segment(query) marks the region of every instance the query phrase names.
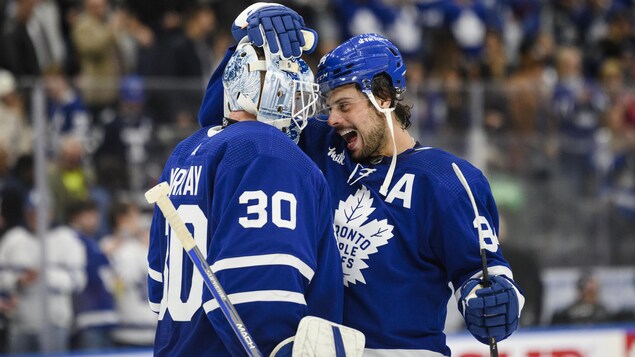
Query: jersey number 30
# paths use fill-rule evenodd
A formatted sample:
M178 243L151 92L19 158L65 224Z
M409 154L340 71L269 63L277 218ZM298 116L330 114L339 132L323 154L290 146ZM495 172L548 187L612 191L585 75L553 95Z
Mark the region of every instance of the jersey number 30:
M244 191L239 198L240 205L248 205L246 212L248 216L239 217L238 222L245 228L261 228L271 219L272 223L281 228L287 228L292 230L296 228L296 224L297 214L296 216L297 202L296 197L291 193L282 191L278 191L270 198L261 190L256 191ZM288 213L283 218L283 208ZM268 204L270 200L271 204L270 209Z
M178 240L169 239L169 268L166 272L167 278L164 287L164 296L167 296L167 304L161 304L163 310L159 313L162 320L166 308L170 312L173 321L190 321L195 312L202 305L202 292L204 284L202 277L195 270L191 270L191 276L183 277L183 260L187 259ZM274 224L281 228L296 229L296 216L297 200L293 194L281 191L276 192L270 199L271 204L269 208L269 197L262 191L245 191L239 198L239 204L247 206L246 210L248 217L239 217L239 223L246 228L261 228L269 221L269 216ZM195 205L180 205L177 211L186 224L193 224L193 236L197 245L205 256L207 251L207 225L208 220L201 208ZM182 296L182 290L189 291L186 298ZM170 227L170 237L174 237L175 233ZM283 208L288 214L282 216Z

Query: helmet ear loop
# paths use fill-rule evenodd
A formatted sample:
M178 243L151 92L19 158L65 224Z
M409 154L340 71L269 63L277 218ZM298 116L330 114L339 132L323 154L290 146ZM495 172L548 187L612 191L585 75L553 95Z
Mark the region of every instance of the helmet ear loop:
M380 189L380 194L386 197L393 176L396 165L397 154L397 150L396 145L394 134L394 127L392 119L392 113L395 109L395 107L383 108L379 105L372 91L368 90L363 92L366 94L370 101L377 110L384 114L386 120L390 131L393 148L392 160L390 166L383 183Z
M256 55L257 53L259 61L264 59L265 63L265 68L264 70L260 70L260 85L261 87L258 98L258 101L256 105L258 113L260 110L261 102L263 95L262 96L263 93L267 71L267 64L271 59L266 50L258 49L260 50L256 50Z

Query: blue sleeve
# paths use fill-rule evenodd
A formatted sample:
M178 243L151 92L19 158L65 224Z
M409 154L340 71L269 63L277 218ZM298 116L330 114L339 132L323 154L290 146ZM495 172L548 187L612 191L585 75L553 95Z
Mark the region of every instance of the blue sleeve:
M294 161L292 155L286 157L257 155L246 164L235 166L234 160L225 159L218 168L211 208L211 241L207 249L207 258L229 297L263 354L268 355L279 342L295 334L300 319L310 313L337 320L341 318L342 275L334 240L328 202L324 202L320 195L329 196L324 191L325 181L316 168L308 173L297 168L303 164ZM205 290L203 294L203 309L231 355L243 354L241 345L209 292Z
M160 310L160 304L163 298L163 274L167 248L166 222L159 208L155 206L150 231L150 235L147 261L148 259L148 300L151 310L157 314Z
M208 83L198 116L199 123L201 127L205 127L213 125L222 125L221 121L224 116L223 104L224 102L224 94L222 82L223 73L227 63L235 50L235 46L228 48L228 49L224 57L212 75Z
M475 224L475 214L467 192L456 177L448 177L445 181L452 183L443 189L439 189L435 198L439 203L440 209L435 213L438 230L434 240L430 243L445 267L449 279L456 290L467 280L482 271L478 233ZM464 161L458 163L468 183L476 201L482 230L487 249L486 254L489 273L496 275L505 274L512 275L508 264L503 257L498 242L499 217L495 202L489 184L480 171ZM447 175L454 175L453 171Z
M318 265L317 270L307 292L308 315L320 317L336 323L342 323L343 311L343 276L340 252L337 245L337 239L334 234L332 213L331 196L325 180L320 195L320 212L321 216L316 216L317 218L315 225L320 242L317 248L318 256Z
M148 302L151 310L159 315L161 306L164 295L164 283L167 283L167 272L165 272L169 245L168 234L168 228L166 220L158 206L154 204L153 214L149 234L149 242L147 259L148 263L148 275L147 279L148 285ZM162 174L156 182L168 182L169 174L168 168L170 167L174 159L172 155L167 161Z

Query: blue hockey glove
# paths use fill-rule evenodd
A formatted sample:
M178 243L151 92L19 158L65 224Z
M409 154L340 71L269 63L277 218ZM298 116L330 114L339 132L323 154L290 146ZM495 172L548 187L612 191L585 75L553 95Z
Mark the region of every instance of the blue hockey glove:
M481 279L471 279L464 283L460 290L461 294L459 308L464 317L467 328L476 339L483 343L488 344L488 338L493 337L498 341L505 339L517 329L520 311L523 303L519 299L525 300L522 296L518 296L517 289L512 281L502 276L490 276L491 286L483 289Z
M312 29L305 27L304 20L297 12L283 5L272 3L257 3L248 7L237 17L232 26L232 35L238 41L242 40L245 36L258 47L268 46L271 53L276 54L280 52L283 58L298 57L304 52L310 53L315 50L317 43L317 33Z

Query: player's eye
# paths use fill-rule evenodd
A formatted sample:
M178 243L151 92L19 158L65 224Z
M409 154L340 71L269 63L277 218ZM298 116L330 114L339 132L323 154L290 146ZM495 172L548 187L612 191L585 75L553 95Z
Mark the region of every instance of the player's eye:
M347 102L340 102L338 105L338 110L341 112L346 112L350 109L351 103Z

